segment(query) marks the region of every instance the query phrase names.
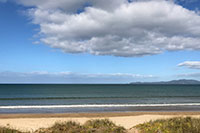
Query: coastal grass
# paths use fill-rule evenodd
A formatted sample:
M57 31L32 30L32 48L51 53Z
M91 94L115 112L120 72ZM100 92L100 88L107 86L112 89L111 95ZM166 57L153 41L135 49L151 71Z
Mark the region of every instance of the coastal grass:
M0 127L0 133L23 133L19 131L18 130L7 127Z
M139 133L200 133L200 119L196 118L186 117L178 117L176 118L164 119L158 120L147 122L143 124L140 124L134 127L135 129L136 127L139 131Z
M107 119L102 119L98 120L99 119L95 120L90 120L85 123L86 124L80 125L79 123L71 121L67 122L59 123L55 123L52 127L48 128L42 128L36 131L35 133L125 133L127 132L125 128L120 126L115 125L115 124Z
M35 131L34 133L132 133L129 131L137 131L137 133L200 133L200 119L198 118L184 117L175 117L177 118L163 119L157 120L144 123L133 127L133 129L137 129L135 130L127 130L123 127L122 126L118 126L114 123L111 121L107 119L99 119L89 120L85 122L85 123L81 125L80 123L72 121L56 123L52 126L48 128L41 128ZM17 130L5 127L0 127L0 133L26 133Z

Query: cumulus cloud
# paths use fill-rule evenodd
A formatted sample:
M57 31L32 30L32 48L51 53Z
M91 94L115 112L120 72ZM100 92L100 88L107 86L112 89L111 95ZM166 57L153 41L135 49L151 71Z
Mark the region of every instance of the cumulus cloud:
M118 8L121 4L125 3L129 3L128 2L127 0L114 0L116 1L110 0L57 0L59 1L51 0L16 0L17 3L22 4L25 6L30 7L35 7L44 10L57 10L57 9L61 10L65 13L77 13L77 11L84 11L86 7L88 7L93 6L93 7L102 9L111 11L112 10Z
M41 41L46 44L54 48L58 48L67 53L89 53L95 55L107 55L128 57L149 55L158 54L167 51L190 50L200 50L200 17L197 12L186 9L169 0L141 0L130 2L126 0L61 0L57 1L53 0L19 0L18 2L31 8L27 11L32 18L33 23L40 26Z
M178 66L183 67L185 67L193 69L200 69L200 61L185 61L185 62L178 64Z
M13 72L8 71L4 72L0 72L0 83L127 83L135 81L139 81L144 80L142 81L149 80L157 78L156 77L152 75L143 75L137 74L121 73L101 74L102 73L92 74L84 73L64 72L48 72L44 71L34 72Z

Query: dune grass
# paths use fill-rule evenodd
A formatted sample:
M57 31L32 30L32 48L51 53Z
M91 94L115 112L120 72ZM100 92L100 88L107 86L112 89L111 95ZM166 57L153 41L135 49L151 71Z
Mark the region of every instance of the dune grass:
M112 122L107 119L102 119L100 120L90 120L85 123L86 124L81 125L78 123L70 121L69 122L57 123L52 126L53 127L47 128L42 128L36 131L35 133L126 133L126 132L125 128L121 127L122 126L117 126Z
M95 120L91 120L87 121L82 125L79 123L71 121L68 122L56 123L52 126L48 128L41 128L34 132L35 133L125 133L127 132L125 128L120 126L115 125L114 123L107 119L97 119ZM2 127L0 127L0 133L23 133L17 130L3 127Z
M113 122L107 119L97 119L95 120L91 120L87 121L82 125L79 123L71 121L68 122L56 123L52 126L48 128L41 128L34 132L35 133L127 133L128 131L123 127L115 125ZM139 133L200 133L200 119L196 118L186 117L178 117L176 118L164 119L147 122L143 124L140 124L134 127L134 129L138 129ZM0 127L0 133L23 133L19 131L14 129L2 127Z
M124 127L118 126L117 126L112 122L107 119L102 119L104 120L90 120L86 122L83 126L88 129L90 129L87 131L93 131L99 133L103 133L101 132L108 133L125 133L126 131Z
M164 119L153 121L148 122L143 124L138 124L140 125L135 126L135 128L139 129L140 133L200 133L200 119L188 117L182 118L184 117L177 117L179 118Z
M4 127L0 127L0 133L23 133L19 131L14 129Z

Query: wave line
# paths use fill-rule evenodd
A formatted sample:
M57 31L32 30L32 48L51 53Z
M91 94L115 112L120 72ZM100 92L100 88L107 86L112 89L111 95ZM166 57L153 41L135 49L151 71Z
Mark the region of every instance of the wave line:
M185 103L181 104L101 104L97 105L99 104L95 104L79 105L42 105L26 106L0 106L0 109L35 109L52 108L96 108L109 107L107 108L112 107L159 107L176 106L200 106L200 103Z

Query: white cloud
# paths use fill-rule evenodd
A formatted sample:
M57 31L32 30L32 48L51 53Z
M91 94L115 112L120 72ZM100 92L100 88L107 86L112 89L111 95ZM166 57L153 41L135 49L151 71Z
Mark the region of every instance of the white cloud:
M22 72L13 72L7 71L5 72L0 72L0 83L127 83L135 81L143 81L155 79L156 77L152 75L142 75L138 74L120 73L103 74L99 73L93 74L86 73L82 73L64 72L48 72L44 71L34 72L26 72L28 73Z
M178 64L178 66L183 67L187 67L193 69L200 69L200 61L185 61L185 62Z
M34 23L40 25L41 41L50 46L61 50L68 53L88 53L96 55L108 55L129 57L134 56L139 56L157 54L167 51L188 50L200 50L200 16L195 11L191 11L180 6L171 1L160 0L136 1L130 3L126 0L61 0L57 1L51 0L20 0L20 3L26 6L34 6L29 10L29 14L32 18ZM76 11L81 9L83 11L79 15Z

